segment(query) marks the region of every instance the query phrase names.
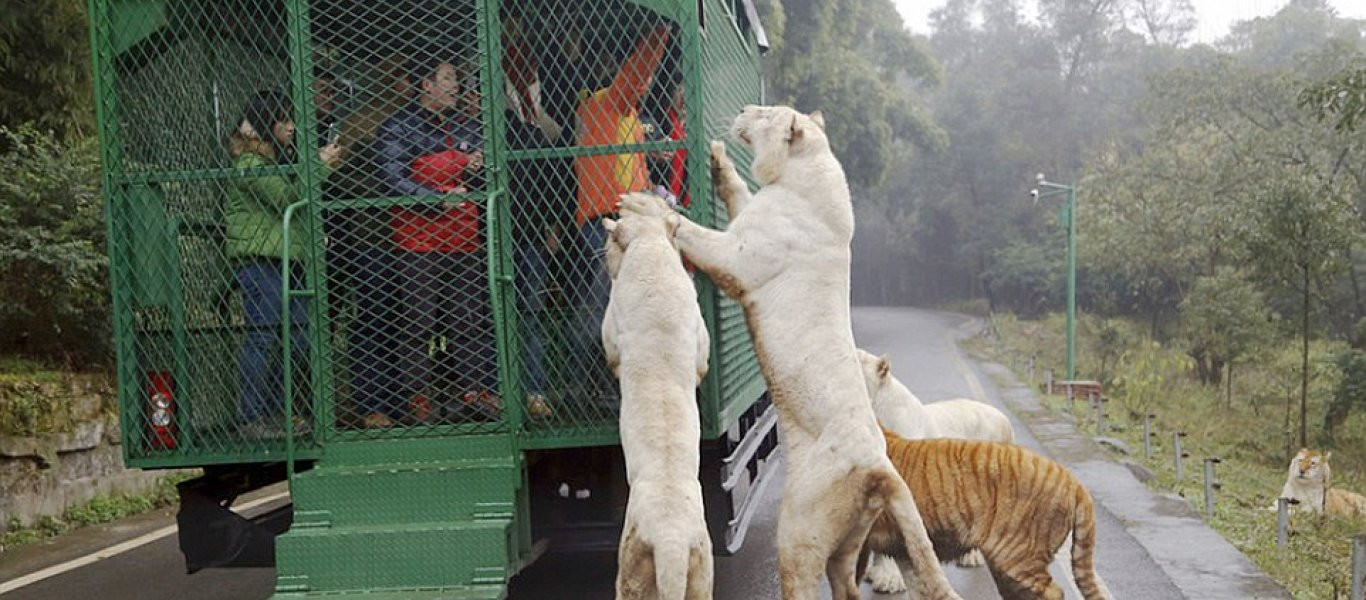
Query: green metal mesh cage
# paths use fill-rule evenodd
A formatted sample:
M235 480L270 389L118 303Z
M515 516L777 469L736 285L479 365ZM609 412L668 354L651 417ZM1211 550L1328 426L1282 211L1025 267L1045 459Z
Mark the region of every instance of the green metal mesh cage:
M725 212L711 198L705 142L722 137L741 106L761 100L757 25L752 6L741 0L572 1L490 0L90 0L108 206L122 413L129 463L150 466L277 460L292 430L300 457L315 455L327 440L515 432L525 448L614 442L618 387L602 361L599 327L609 288L602 268L602 224L622 191L650 191L673 199L693 220L721 227ZM764 391L740 311L699 275L699 300L714 332L713 367L699 397L705 431L715 437Z

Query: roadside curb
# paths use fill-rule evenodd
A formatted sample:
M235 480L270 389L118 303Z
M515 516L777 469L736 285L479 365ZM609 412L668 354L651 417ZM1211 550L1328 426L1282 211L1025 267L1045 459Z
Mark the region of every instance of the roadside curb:
M1138 480L1131 470L1091 437L1078 431L1074 421L1047 408L1030 387L1018 380L1008 368L986 357L971 355L976 366L999 391L1002 399L1053 459L1063 464L1085 484L1095 500L1122 522L1128 533L1146 550L1153 560L1185 597L1203 600L1290 599L1291 595L1205 522L1188 501L1152 490ZM956 328L957 341L974 334L984 326L980 319L972 319Z

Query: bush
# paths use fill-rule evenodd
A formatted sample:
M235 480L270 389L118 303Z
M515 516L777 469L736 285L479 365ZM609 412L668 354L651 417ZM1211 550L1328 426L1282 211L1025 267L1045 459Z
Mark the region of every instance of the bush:
M68 144L28 125L13 129L0 127L0 299L0 354L25 356L64 366L76 366L83 370L108 363L111 356L110 312L97 146L94 138Z

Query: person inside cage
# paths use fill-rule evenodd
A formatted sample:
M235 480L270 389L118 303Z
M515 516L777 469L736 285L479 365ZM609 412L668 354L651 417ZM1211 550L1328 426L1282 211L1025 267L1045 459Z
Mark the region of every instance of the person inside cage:
M603 265L601 251L607 238L601 219L615 214L621 193L652 190L645 155L639 151L621 153L584 155L574 158L574 168L578 184L575 221L579 229L579 253L587 259L583 274L589 280L580 284L582 292L579 303L584 313L580 335L584 346L600 352L600 326L606 306L610 284ZM608 84L584 95L577 108L579 146L640 144L645 141L645 132L640 116L641 102L651 88L655 75L666 52L671 35L670 27L660 26L647 31L639 38L630 54L622 58L618 50L626 46L619 40L600 49L597 66L599 71L614 72Z
M286 207L304 197L303 179L276 173L235 178L225 190L225 254L230 259L243 304L246 327L239 363L240 413L247 436L266 437L282 435L283 379L281 320L288 311L291 328L291 356L296 375L293 380L300 389L307 389L308 320L304 298L292 298L286 311L281 287L286 238L283 222ZM257 93L248 101L237 129L229 137L229 150L234 166L243 170L296 163L294 111L292 101L281 92L268 90ZM288 232L289 274L292 288L304 288L303 261L309 259L307 211L295 212ZM317 150L321 167L328 172L337 165L341 149L334 143ZM309 429L305 416L296 413L295 432Z
M496 358L481 231L481 207L464 195L483 188L483 143L479 117L479 82L472 67L458 68L456 61L434 52L417 55L407 69L417 91L416 98L381 124L378 133L381 175L390 195L423 197L424 203L395 206L390 210L390 230L396 251L400 303L392 339L400 377L396 391L407 400L406 415L416 423L447 417L491 417L498 411ZM427 394L430 389L448 395L440 406L451 410L439 415ZM372 418L368 425L386 426L385 419Z
M348 298L355 313L345 329L351 388L359 424L367 428L393 427L394 420L405 415L407 398L401 399L395 388L401 380L394 348L397 319L398 276L395 263L398 256L389 230L390 212L384 207L356 207L328 210L328 233L332 241L328 249L329 282L336 297ZM370 71L374 87L364 103L340 120L340 144L346 149L345 158L335 174L323 185L325 201L386 196L389 188L381 176L377 132L381 124L399 108L413 102L413 87L408 76L404 54L393 52L379 59Z
M545 360L544 337L548 291L550 255L558 253L563 223L567 221L572 210L564 195L557 194L556 175L562 159L537 159L510 160L508 182L519 328L527 394L525 407L529 416L539 418L549 416L551 411L546 395L549 385ZM520 14L506 6L503 24L503 69L506 74L504 97L507 148L514 150L549 146L558 144L565 129L543 108L537 56L531 52L522 28Z

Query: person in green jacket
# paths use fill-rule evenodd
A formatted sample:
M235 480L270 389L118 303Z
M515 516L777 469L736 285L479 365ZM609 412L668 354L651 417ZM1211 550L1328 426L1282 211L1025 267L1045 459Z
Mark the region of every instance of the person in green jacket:
M284 252L284 210L303 196L302 181L289 174L261 174L234 179L226 189L225 230L225 252L234 266L234 274L242 295L247 328L239 362L240 412L247 435L259 437L281 434L283 362L281 355L280 320L284 311L281 264ZM293 105L287 96L277 91L261 91L248 102L237 130L230 136L229 149L236 168L247 169L295 163ZM307 212L296 210L289 231L291 287L301 287L304 279L302 264L307 254ZM290 300L292 356L295 369L302 368L308 352L306 305L302 297ZM334 143L317 150L327 172L340 160L341 148ZM307 428L307 422L299 418L295 429ZM305 385L306 378L295 379Z

